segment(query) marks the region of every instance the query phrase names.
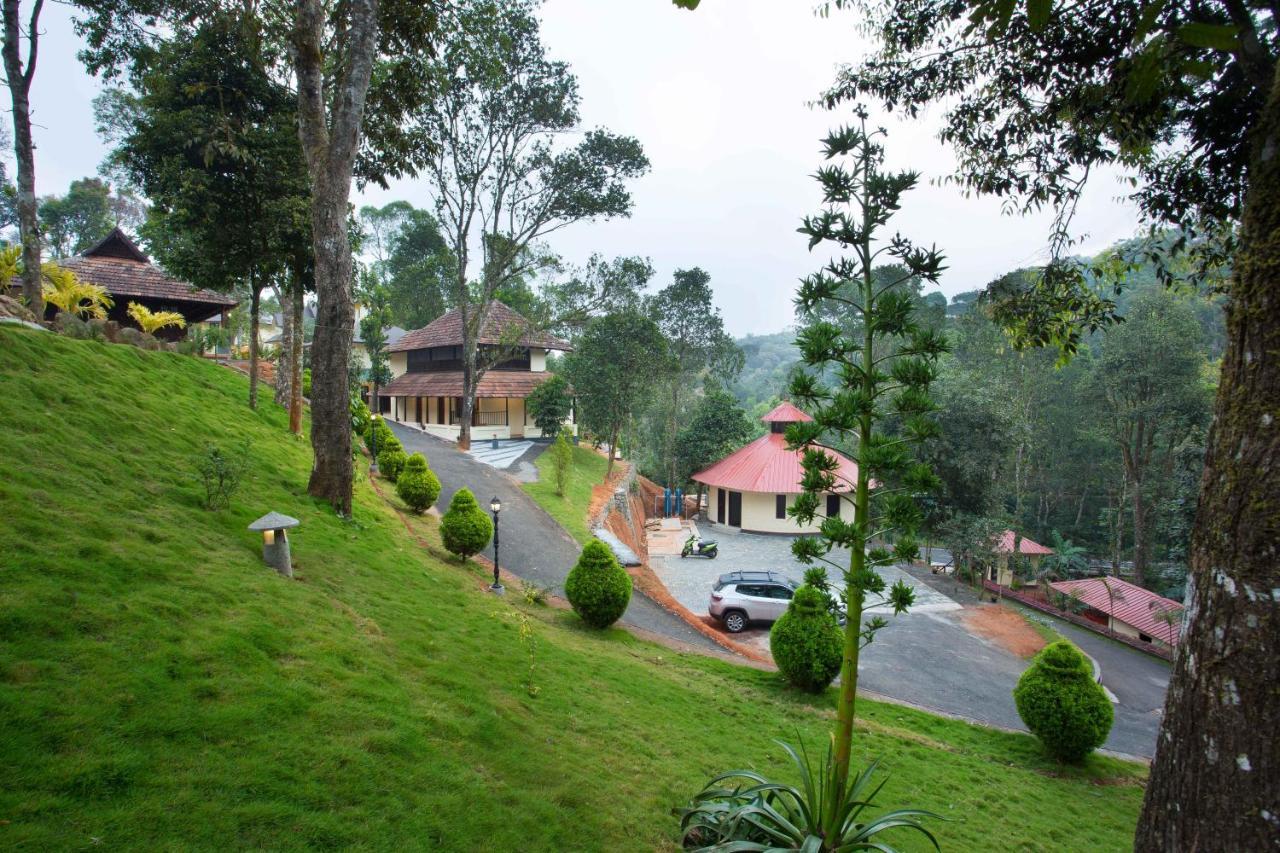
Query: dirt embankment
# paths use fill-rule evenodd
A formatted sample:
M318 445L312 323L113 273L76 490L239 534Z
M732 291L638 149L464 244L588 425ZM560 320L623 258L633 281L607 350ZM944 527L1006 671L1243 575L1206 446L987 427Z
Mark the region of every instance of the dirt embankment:
M1009 608L996 605L981 605L974 607L966 607L962 613L967 627L972 633L995 641L1012 653L1023 658L1030 658L1046 645L1045 640L1020 614Z

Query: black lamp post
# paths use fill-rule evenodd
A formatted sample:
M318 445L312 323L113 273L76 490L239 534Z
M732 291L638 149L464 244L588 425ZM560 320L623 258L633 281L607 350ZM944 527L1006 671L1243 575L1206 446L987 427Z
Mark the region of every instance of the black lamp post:
M501 508L501 500L496 496L490 500L490 507L493 515L494 527L493 543L494 547L494 582L489 588L496 593L502 593L504 589L500 582L499 553L499 516Z
M379 474L377 459L377 435L376 426L379 415L375 413L371 415L370 429L371 433L371 451L372 459L370 467L370 472L371 476Z

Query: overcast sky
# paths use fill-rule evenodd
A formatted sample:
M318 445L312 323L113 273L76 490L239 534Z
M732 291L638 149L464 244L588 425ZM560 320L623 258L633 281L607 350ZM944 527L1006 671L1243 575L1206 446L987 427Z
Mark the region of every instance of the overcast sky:
M867 49L848 12L817 19L808 0L705 0L695 13L680 11L666 0L546 0L542 34L553 58L568 61L579 79L585 128L602 126L641 140L653 170L634 185L634 214L629 220L580 224L555 234L551 247L572 263L581 264L592 254L648 256L657 270L655 286L668 284L675 269L699 266L708 271L729 330L736 335L777 332L792 321L791 301L797 279L819 267L827 255L809 255L804 238L794 232L802 215L815 211L820 196L810 175L820 163L819 140L830 128L848 120L848 112L828 112L805 105L831 83L837 65L857 59ZM997 200L964 198L956 189L927 183L950 172L953 157L935 139L936 125L929 118L909 124L887 119L889 166L922 172L922 186L907 196L893 227L921 243L936 243L949 258L941 289L947 295L978 288L1005 271L1043 260L1049 216L1017 218L1002 215ZM106 151L93 132L91 100L100 87L74 60L79 45L64 5L48 4L33 96L39 194L62 193L72 179L94 174ZM1136 233L1134 208L1116 199L1123 191L1112 175L1096 177L1076 217L1077 231L1088 235L1083 250L1091 252ZM402 198L429 208L431 191L422 181L401 181L387 191L369 190L356 202L380 204Z

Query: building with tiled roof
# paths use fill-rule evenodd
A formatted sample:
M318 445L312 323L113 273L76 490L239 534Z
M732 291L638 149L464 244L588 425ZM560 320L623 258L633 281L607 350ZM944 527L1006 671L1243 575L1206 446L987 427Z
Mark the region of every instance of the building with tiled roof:
M487 319L477 340L481 359L499 360L483 374L477 386L471 425L472 440L542 437L524 403L529 393L553 374L546 371L547 352L571 350L569 343L536 328L528 320L499 301L490 302ZM404 333L388 345L392 382L380 391L381 405L388 417L442 437L456 439L460 431L459 419L463 406L463 376L462 372L463 326L461 311L451 311L422 328ZM568 428L577 430L571 418Z
M1077 598L1087 607L1084 616L1102 622L1115 633L1165 648L1172 648L1178 643L1184 605L1117 577L1097 577L1054 582L1049 585L1059 593Z
M1039 544L1010 530L1004 530L997 538L994 544L995 562L986 569L988 578L997 584L1008 587L1013 585L1015 574L1015 561L1025 562L1033 572L1038 570L1040 561L1043 557L1054 553L1053 549Z
M130 301L140 303L152 311L175 311L183 315L189 326L227 312L238 303L234 296L202 289L170 276L154 264L120 228L116 227L103 239L79 255L54 261L57 265L72 271L83 281L99 285L107 290L114 303L108 314L108 319L116 321L122 326L137 327L136 322L127 314ZM187 330L168 327L157 332L157 337L173 340L184 338ZM53 306L46 306L46 317L50 319L56 310Z
M819 515L811 525L800 526L786 513L801 490L803 451L787 449L784 433L788 423L813 421L811 417L789 402L783 402L760 419L769 426L769 432L693 476L693 480L709 487L708 516L712 524L723 524L749 531L796 534L817 532L823 517ZM834 450L826 451L839 462L836 475L839 479L837 493L827 494L819 513L839 515L851 509L839 494L853 489L857 482L858 468L854 461Z

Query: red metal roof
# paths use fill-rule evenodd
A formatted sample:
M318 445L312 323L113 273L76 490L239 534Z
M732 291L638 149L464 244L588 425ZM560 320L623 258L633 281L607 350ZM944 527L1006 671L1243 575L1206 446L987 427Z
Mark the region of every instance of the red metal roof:
M813 418L789 402L785 400L761 418L761 422L770 423L812 422Z
M486 345L515 345L565 351L571 351L573 347L569 343L532 327L530 321L499 301L494 300L489 303L487 316L477 342ZM463 344L463 327L461 311L456 309L439 317L424 327L409 332L387 348L389 353L443 346L458 346Z
M381 389L380 393L386 396L435 397L460 397L463 393L463 377L461 371L440 371L403 374ZM525 398L536 387L554 374L547 372L536 372L512 370L490 370L482 376L477 387L476 396L484 398Z
M1046 555L1054 553L1053 549L1041 545L1023 536L1018 544L1018 553L1028 555ZM1011 530L1006 530L999 537L995 550L999 553L1012 553L1014 549L1015 533Z
M1117 577L1105 577L1054 582L1049 585L1056 590L1068 595L1075 593L1087 605L1133 627L1143 633L1167 643L1172 639L1175 646L1178 641L1179 630L1177 625L1172 627L1156 618L1160 612L1173 610L1181 613L1183 605Z
M788 450L783 434L768 433L707 468L693 475L692 480L705 484L738 491L780 494L797 494L801 492L800 483L803 473L801 462L803 451ZM852 489L856 484L858 471L856 463L836 451L828 449L827 453L840 461L836 476L842 479L835 490L842 491Z

